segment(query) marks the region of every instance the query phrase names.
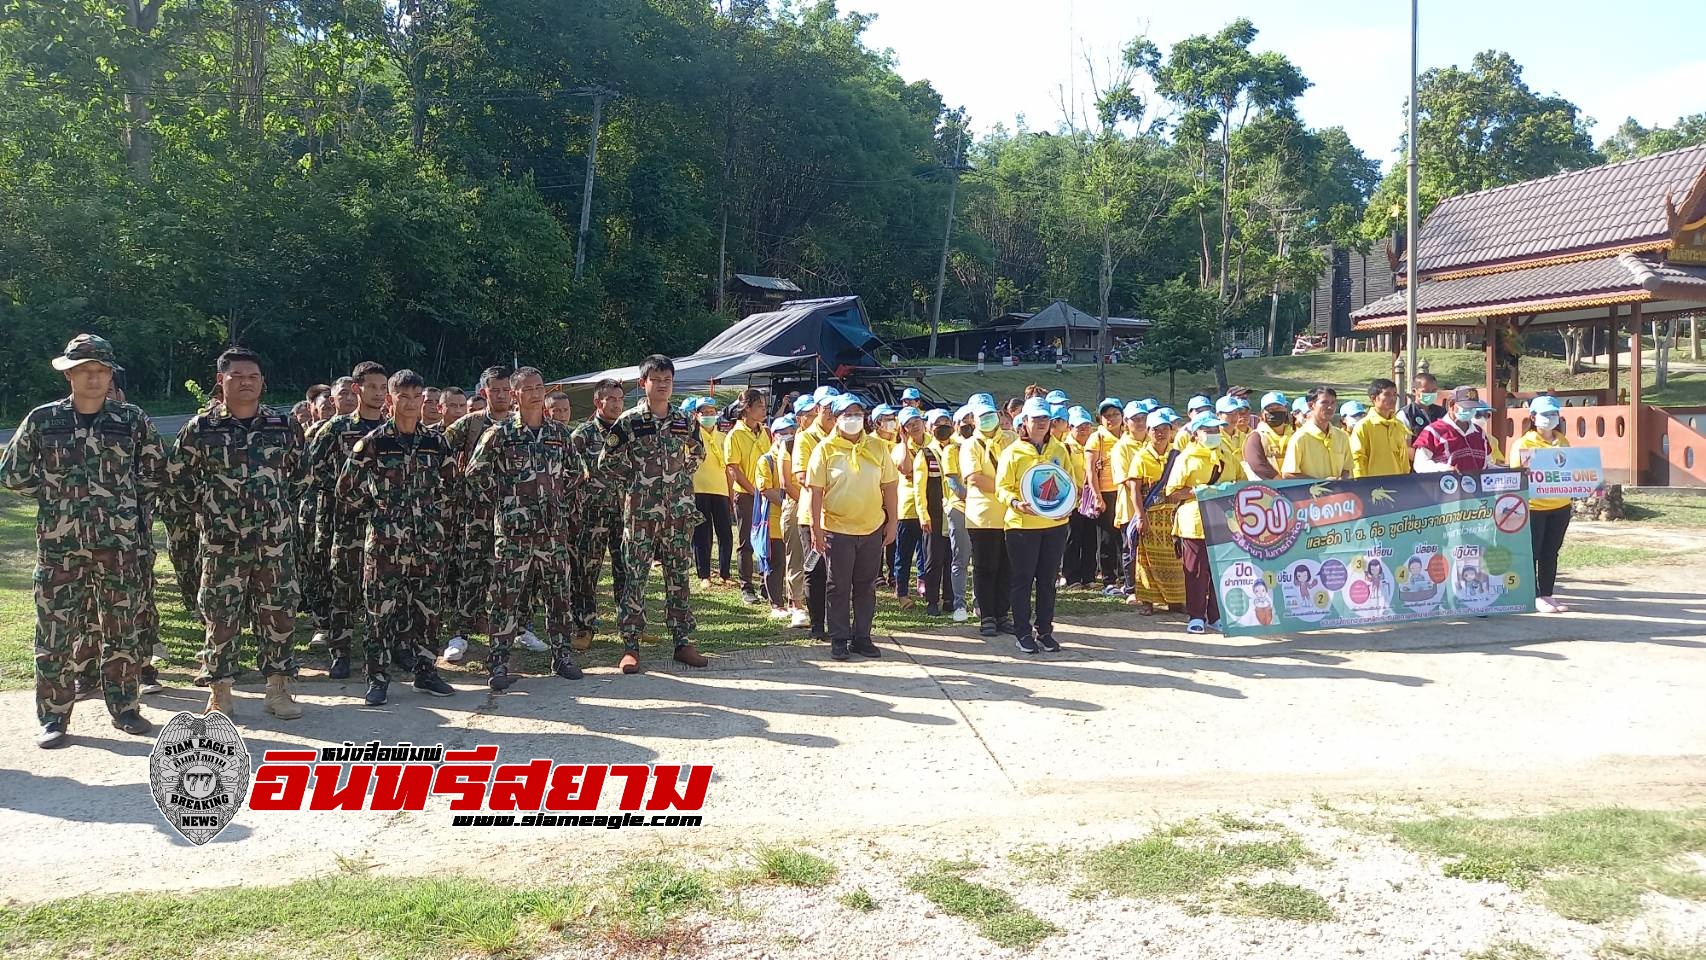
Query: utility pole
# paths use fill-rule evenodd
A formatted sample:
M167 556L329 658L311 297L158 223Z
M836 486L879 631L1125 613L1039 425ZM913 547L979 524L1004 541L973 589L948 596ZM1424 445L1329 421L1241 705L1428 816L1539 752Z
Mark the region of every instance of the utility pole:
M962 169L961 156L965 126L965 118L963 112L959 119L960 126L956 136L955 151L951 167L950 193L935 294L932 304L929 356L934 359L937 353L940 312L945 286L945 272L953 223L959 175Z
M613 91L600 87L589 91L593 98L592 127L587 160L582 207L580 218L576 251L575 280L579 281L583 275L590 223L591 208L595 175L596 155L602 116L602 109L605 98L617 95Z
M1268 324L1267 351L1269 356L1278 356L1277 311L1280 288L1280 277L1277 275L1273 283L1270 308L1270 316ZM1300 208L1290 207L1279 210L1280 219L1277 249L1279 258L1283 260L1287 253L1289 234L1289 219L1292 214L1301 212Z
M1418 327L1416 297L1417 279L1416 268L1419 239L1418 182L1418 142L1419 0L1411 0L1411 53L1407 143L1406 328L1405 394L1414 396L1417 373L1417 349Z

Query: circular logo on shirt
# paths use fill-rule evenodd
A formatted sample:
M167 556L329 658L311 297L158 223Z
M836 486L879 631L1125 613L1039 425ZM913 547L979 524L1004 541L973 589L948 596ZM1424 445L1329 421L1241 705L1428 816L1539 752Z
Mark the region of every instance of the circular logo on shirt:
M1028 469L1020 480L1019 488L1022 500L1044 519L1055 520L1067 517L1076 506L1077 488L1070 475L1059 464L1052 462L1041 462Z

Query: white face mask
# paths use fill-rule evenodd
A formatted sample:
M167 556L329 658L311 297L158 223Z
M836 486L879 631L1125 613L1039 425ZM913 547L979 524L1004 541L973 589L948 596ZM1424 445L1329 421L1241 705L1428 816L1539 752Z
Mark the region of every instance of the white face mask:
M860 415L845 415L840 417L837 422L838 430L843 434L851 437L860 435L864 430L864 418Z
M1216 449L1220 444L1222 436L1218 433L1205 433L1198 435L1199 442L1204 446L1210 449Z
M709 428L714 428L718 421L718 414L700 414L697 419L702 426Z
M978 422L979 429L984 432L992 432L1000 425L999 415L995 413L988 413L980 416Z
M1557 428L1560 422L1560 416L1556 414L1537 414L1534 418L1535 426L1542 431L1551 431Z

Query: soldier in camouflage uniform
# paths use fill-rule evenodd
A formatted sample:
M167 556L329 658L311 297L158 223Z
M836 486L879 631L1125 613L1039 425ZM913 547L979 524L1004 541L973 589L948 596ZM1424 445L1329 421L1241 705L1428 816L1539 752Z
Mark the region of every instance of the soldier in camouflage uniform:
M324 584L327 620L326 643L332 658L327 675L334 680L350 677L352 644L357 623L366 621L366 607L362 595L362 546L366 536L366 515L356 504L337 498L336 481L357 441L382 425L388 375L384 367L370 360L357 365L351 375L361 402L355 414L336 416L317 432L308 449L308 478L320 495L316 518L317 547L329 551L330 562ZM364 631L364 648L369 663L384 662L384 654L371 629Z
M432 429L443 435L452 424L468 413L468 401L461 387L449 386L441 391L438 402L441 412L440 423Z
M624 391L620 382L609 378L596 384L593 394L595 414L574 428L571 438L578 516L571 553L571 609L575 630L571 648L579 652L590 648L597 627L596 596L604 555L611 557L615 603L619 609L627 578L621 556L623 537L623 496L626 486L613 481L599 469L598 460L609 433L623 412Z
M638 645L645 626L644 590L653 559L661 560L666 594L666 613L675 647L674 660L700 668L708 663L690 640L696 627L690 607L689 568L691 561L691 532L699 517L693 491L693 474L707 453L697 423L671 406L674 368L670 358L652 354L640 366L641 401L621 415L606 436L597 469L622 486L625 519L623 561L628 576L622 596L620 624L625 651L620 664L624 674L639 671Z
M170 462L169 482L189 494L201 544L201 580L198 603L206 631L197 685L210 688L208 710L232 714L231 684L238 668L238 636L245 622L256 625L259 669L266 678L265 710L282 719L298 718L302 710L290 695L289 682L297 670L292 655L294 620L300 597L296 574L294 505L299 501L306 480L302 429L288 414L259 404L265 386L258 356L243 348L230 348L219 357L217 368L225 399L191 418L181 430Z
M389 679L385 654L406 651L413 670L415 688L440 697L454 692L437 672L437 626L443 582L436 562L452 545L447 523L456 517L454 503L444 495L459 486L460 478L447 440L420 424L424 382L413 370L400 370L389 381L391 416L381 427L357 441L337 483L340 500L369 518L364 548L363 584L371 634L379 641L369 645L367 705L374 706L385 703Z
M52 365L65 374L71 388L69 397L36 408L27 414L0 458L0 485L36 500L38 551L34 576L36 713L40 729L37 746L52 748L64 745L75 700L74 681L81 665L74 662L78 638L98 636L104 697L115 728L140 736L153 728L138 709L138 668L146 656L136 621L144 581L141 554L147 506L165 482L165 452L158 435L140 408L107 399L115 364L112 348L104 339L86 334L74 338Z
M568 563L562 514L573 478L570 462L569 432L561 423L544 416L544 382L539 370L523 367L512 376L518 408L510 417L484 431L466 472L469 498L494 505L494 554L491 616L491 653L488 661L490 689L502 692L516 680L508 666L510 650L525 610L526 586L535 578L547 610L548 631L552 644L554 673L568 680L582 677L570 651Z
M305 487L305 494L298 512L298 573L302 594L302 605L315 631L309 643L310 648L326 647L330 628L328 576L331 560L330 521L322 527L319 517L332 517L331 496L311 483ZM353 378L345 376L337 379L322 399L322 405L331 404L327 415L304 432L307 448L311 450L320 433L338 416L354 415L360 409L360 395Z
M453 634L447 644L444 657L452 662L459 661L465 653L469 634L488 631L494 556L493 505L479 496L465 495L462 499L464 514L456 553L457 571L454 614L450 619L449 631ZM465 415L446 429L445 434L465 475L479 440L487 429L508 416L512 400L510 368L494 365L483 371L480 378L478 395L487 399L490 409Z

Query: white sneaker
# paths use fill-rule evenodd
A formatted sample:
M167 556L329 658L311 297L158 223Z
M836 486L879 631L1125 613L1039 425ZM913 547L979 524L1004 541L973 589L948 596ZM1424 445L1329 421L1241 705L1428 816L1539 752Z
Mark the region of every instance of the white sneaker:
M167 664L168 656L168 649L163 643L157 642L153 644L151 652L151 662L156 665Z
M772 607L768 614L771 619L787 619L790 615L786 609L779 607Z
M958 607L953 611L952 618L953 622L958 623L965 623L968 619L968 613L965 607Z
M447 644L442 658L449 662L460 662L466 654L468 644L465 637L458 635L451 637Z
M550 650L550 646L540 639L530 630L524 630L516 639L517 643L523 648L533 652L546 652Z
M309 642L309 648L322 649L326 648L328 641L328 632L325 630L318 630L312 636Z
M807 611L795 609L791 615L790 626L794 628L808 628L811 624L810 617Z

